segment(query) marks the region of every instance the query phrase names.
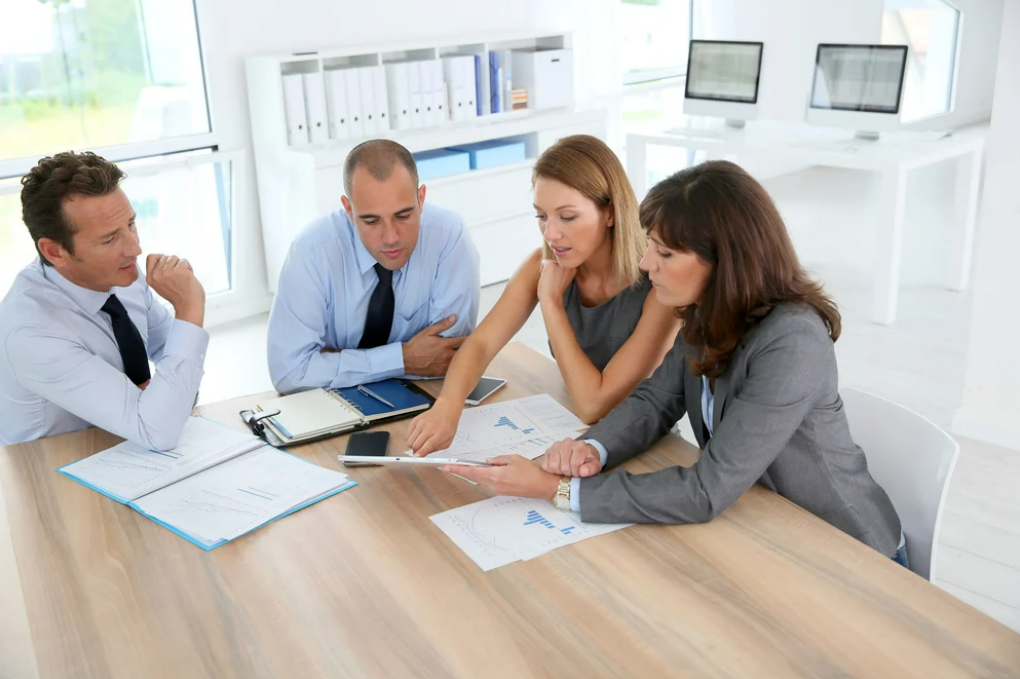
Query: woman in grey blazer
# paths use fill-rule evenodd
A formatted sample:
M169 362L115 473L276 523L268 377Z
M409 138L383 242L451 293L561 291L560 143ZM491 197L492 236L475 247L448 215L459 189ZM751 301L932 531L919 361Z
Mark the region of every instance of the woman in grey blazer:
M641 205L641 220L652 241L642 260L659 300L676 308L684 323L680 338L658 369L625 400L577 441L555 443L539 465L514 455L496 459L494 468L449 468L502 494L554 499L558 506L579 511L584 522L695 523L711 521L757 481L884 554L906 564L900 521L885 491L870 477L864 452L853 442L839 394L834 344L840 333L840 317L835 304L801 267L780 214L762 186L736 164L714 160L675 174L656 185ZM648 474L599 473L639 454L664 435L687 412L703 455L691 468L674 467Z

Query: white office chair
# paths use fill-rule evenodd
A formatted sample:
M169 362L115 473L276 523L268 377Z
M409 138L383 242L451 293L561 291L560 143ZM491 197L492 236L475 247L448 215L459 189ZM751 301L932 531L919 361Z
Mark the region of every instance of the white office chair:
M930 581L934 578L937 543L943 507L951 475L959 453L959 445L949 434L923 416L893 402L857 389L845 388L840 391L853 439L865 452L872 477L884 488L897 510L907 542L907 551L911 570Z

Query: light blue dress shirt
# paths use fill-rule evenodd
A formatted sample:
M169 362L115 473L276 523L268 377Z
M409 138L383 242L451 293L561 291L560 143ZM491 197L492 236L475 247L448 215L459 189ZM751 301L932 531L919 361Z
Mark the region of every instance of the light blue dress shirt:
M704 422L710 437L714 435L712 422L714 411L714 395L709 385L708 378L702 375L702 387L701 402L702 410ZM571 482L570 502L572 511L580 512L579 496L580 492L580 477L572 477ZM584 442L595 448L600 457L602 467L604 468L608 459L608 452L604 445L594 439L588 439Z
M209 336L206 331L188 322L175 320L156 298L141 273L133 285L99 292L76 286L38 259L19 273L0 308L0 444L12 444L95 426L152 449L165 450L175 446L197 398ZM149 359L157 364L147 389L141 390L123 373L123 364L109 315L100 310L111 294L117 295L143 339Z
M370 298L379 280L373 268L376 261L364 246L345 210L337 210L311 223L294 241L283 266L269 320L267 346L270 376L278 392L287 393L316 388L340 388L405 375L402 344L425 328L455 314L458 320L443 336L464 336L475 328L480 298L479 256L462 218L454 212L426 203L422 210L418 241L407 263L393 275L395 310L388 344L371 349L356 349L363 335ZM342 351L321 353L323 347Z

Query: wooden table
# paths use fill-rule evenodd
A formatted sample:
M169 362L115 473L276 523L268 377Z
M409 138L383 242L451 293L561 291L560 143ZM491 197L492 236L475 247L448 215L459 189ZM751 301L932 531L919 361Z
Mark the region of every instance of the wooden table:
M638 526L569 546L535 559L484 573L428 520L432 514L487 497L487 492L434 469L353 468L346 471L361 485L207 553L129 509L59 475L54 468L113 445L117 438L94 429L0 449L0 678L180 678L459 677L1012 677L1020 675L1020 636L771 492L756 486L711 524L691 526ZM511 379L493 401L544 391L570 406L560 378L552 363L520 345L510 345L487 372ZM636 472L695 461L698 451L671 436L627 466ZM346 441L342 438L295 448L294 453L332 469ZM237 411L257 396L201 408L204 415L240 428ZM391 455L403 450L407 421L391 424Z

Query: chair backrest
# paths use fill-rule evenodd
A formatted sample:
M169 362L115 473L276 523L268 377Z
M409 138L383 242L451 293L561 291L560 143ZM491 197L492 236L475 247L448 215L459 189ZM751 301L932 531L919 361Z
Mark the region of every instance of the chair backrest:
M899 515L907 542L907 551L912 571L930 580L934 577L936 549L942 511L950 479L959 451L959 445L949 434L923 416L886 399L853 388L845 388L840 391L853 440L864 450L871 475L887 492Z

